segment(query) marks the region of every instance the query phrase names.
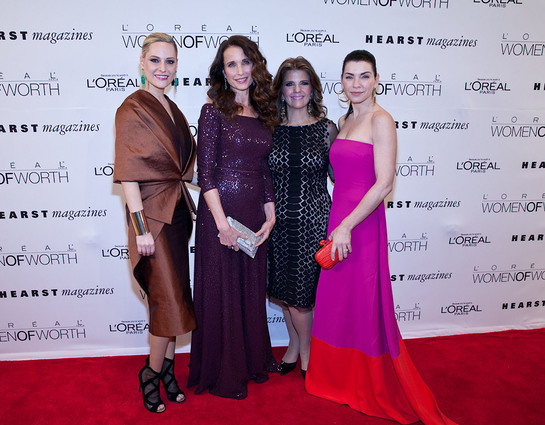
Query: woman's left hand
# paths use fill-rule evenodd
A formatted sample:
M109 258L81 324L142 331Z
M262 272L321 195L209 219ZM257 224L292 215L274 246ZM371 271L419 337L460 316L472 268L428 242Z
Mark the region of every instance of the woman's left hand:
M261 228L257 233L256 231L256 236L261 236L262 238L255 246L259 246L265 242L268 238L274 226L275 222L275 218L273 218L269 220L266 220L263 224Z
M346 226L341 223L338 227L333 230L329 236L329 240L333 241L331 251L331 259L334 260L335 258L336 252L338 252L338 257L341 262L348 257L348 254L352 252L351 241L351 230Z
M274 202L269 202L264 204L264 209L266 221L263 224L260 230L256 232L256 236L260 236L263 238L255 246L259 246L265 242L268 238L275 224L276 220L275 210L275 206Z

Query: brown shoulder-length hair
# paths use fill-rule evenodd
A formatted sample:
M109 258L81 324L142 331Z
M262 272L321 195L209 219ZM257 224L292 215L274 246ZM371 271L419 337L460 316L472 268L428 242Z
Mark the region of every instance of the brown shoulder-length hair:
M309 78L310 83L312 87L312 94L309 102L311 106L311 115L317 118L325 118L327 115L327 109L323 104L322 86L319 77L308 60L301 56L294 58L288 58L280 65L273 82L273 92L276 98L277 114L277 122L281 123L280 113L282 105L282 88L285 78L285 74L289 71L298 70L305 71Z
M225 88L224 73L224 53L227 48L232 46L236 46L240 47L251 62L253 66L252 71L252 76L253 82L249 90L249 100L251 105L258 115L258 119L264 123L269 129L273 130L276 123L276 108L272 91L272 77L266 68L267 62L261 53L256 43L244 36L234 35L221 43L219 47L215 58L210 68L210 87L207 93L208 97L212 100L214 107L224 115L227 119L231 119L238 113L243 110L243 106L235 102L235 93L228 88Z

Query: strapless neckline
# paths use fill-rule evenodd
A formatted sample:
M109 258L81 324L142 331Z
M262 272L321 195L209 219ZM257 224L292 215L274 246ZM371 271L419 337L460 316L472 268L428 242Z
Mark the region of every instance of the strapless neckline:
M345 139L337 138L336 141L346 141L368 146L373 147L373 144L367 142L363 142L351 139Z

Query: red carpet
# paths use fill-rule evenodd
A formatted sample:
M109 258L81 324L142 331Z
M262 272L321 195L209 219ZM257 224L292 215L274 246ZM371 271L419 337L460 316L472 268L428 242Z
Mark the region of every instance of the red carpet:
M167 411L160 415L148 413L144 408L138 389L137 373L144 361L143 356L0 362L0 425L64 424L166 424L351 424L390 425L394 422L368 417L342 405L308 395L304 390L302 376L295 371L283 377L275 374L264 384L249 383L249 397L241 401L219 398L208 394L194 395L191 390L186 390L187 401L180 405L167 402ZM406 340L407 349L420 373L435 395L439 406L448 417L461 425L545 425L545 329L530 330ZM177 354L177 378L181 384L186 382L189 354ZM277 359L282 356L284 348L274 348Z

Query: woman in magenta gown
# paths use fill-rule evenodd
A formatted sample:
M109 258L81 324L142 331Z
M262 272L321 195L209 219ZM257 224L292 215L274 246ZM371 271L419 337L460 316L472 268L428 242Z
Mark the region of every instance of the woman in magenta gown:
M333 241L332 257L338 253L341 261L331 269L322 271L318 285L309 365L306 380L306 388L309 393L349 406L366 414L392 420L405 424L421 421L425 424L455 424L441 413L433 395L418 373L407 352L396 323L388 262L384 199L392 189L396 157L396 135L395 124L390 114L376 103L375 96L379 81L374 57L368 51L358 50L349 54L344 60L341 81L344 93L350 103L349 110L339 121L340 132L330 151L330 159L335 175L335 184L328 228L329 239Z

